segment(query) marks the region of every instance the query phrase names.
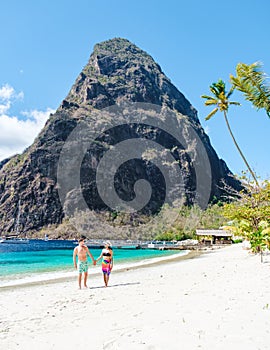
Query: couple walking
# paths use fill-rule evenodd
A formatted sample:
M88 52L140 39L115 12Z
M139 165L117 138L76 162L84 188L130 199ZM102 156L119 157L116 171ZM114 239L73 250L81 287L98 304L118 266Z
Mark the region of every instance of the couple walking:
M113 267L113 252L111 244L109 241L104 242L104 247L99 257L95 260L92 254L88 248L85 243L85 239L81 238L78 242L78 246L74 248L73 257L74 266L78 271L78 279L79 289L81 289L82 275L84 273L84 287L87 288L88 268L87 254L91 258L94 265L95 266L98 261L102 259L102 269L104 280L105 287L107 287L109 279L110 274ZM77 261L77 256L78 258L78 264Z

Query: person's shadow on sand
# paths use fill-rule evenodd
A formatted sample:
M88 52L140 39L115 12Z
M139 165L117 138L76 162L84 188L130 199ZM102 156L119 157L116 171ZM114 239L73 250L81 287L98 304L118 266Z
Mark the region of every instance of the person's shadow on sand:
M131 283L124 283L116 284L108 285L107 288L115 287L126 286L133 285L137 285L141 283L139 282L133 282ZM94 287L89 287L89 289L92 289L105 288L104 286L98 286Z

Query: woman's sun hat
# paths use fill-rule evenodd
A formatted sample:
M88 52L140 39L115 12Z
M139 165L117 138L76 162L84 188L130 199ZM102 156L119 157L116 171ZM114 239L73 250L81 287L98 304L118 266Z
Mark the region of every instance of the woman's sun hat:
M112 246L111 242L107 240L108 241L104 241L103 243L105 247L107 244L110 248Z

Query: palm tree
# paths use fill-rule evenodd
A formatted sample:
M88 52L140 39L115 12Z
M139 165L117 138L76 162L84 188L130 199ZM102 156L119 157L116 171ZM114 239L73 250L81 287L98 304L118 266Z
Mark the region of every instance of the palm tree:
M258 62L254 63L249 65L243 63L239 63L236 68L236 77L230 74L230 79L234 88L242 92L247 100L252 102L253 105L258 109L264 108L269 118L270 118L270 87L265 84L266 77L265 73L261 71L262 64Z
M242 158L254 180L257 186L259 187L259 184L255 175L248 163L237 142L232 132L227 116L228 110L230 105L241 105L237 102L228 101L233 92L234 88L233 86L227 94L225 87L225 82L220 79L217 83L213 83L210 87L210 90L213 96L204 95L200 96L205 99L206 99L205 104L207 106L216 106L212 112L204 119L209 120L213 116L219 111L223 113L227 127L235 145Z

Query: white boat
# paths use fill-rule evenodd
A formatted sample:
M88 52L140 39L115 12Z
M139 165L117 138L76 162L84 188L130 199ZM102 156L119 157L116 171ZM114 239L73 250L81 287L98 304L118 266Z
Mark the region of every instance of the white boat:
M7 238L2 238L0 239L0 243L15 244L25 244L29 243L29 239L25 238L11 238L5 237Z
M147 243L147 248L153 248L151 249L155 248L155 244L153 243L149 243L148 245Z

